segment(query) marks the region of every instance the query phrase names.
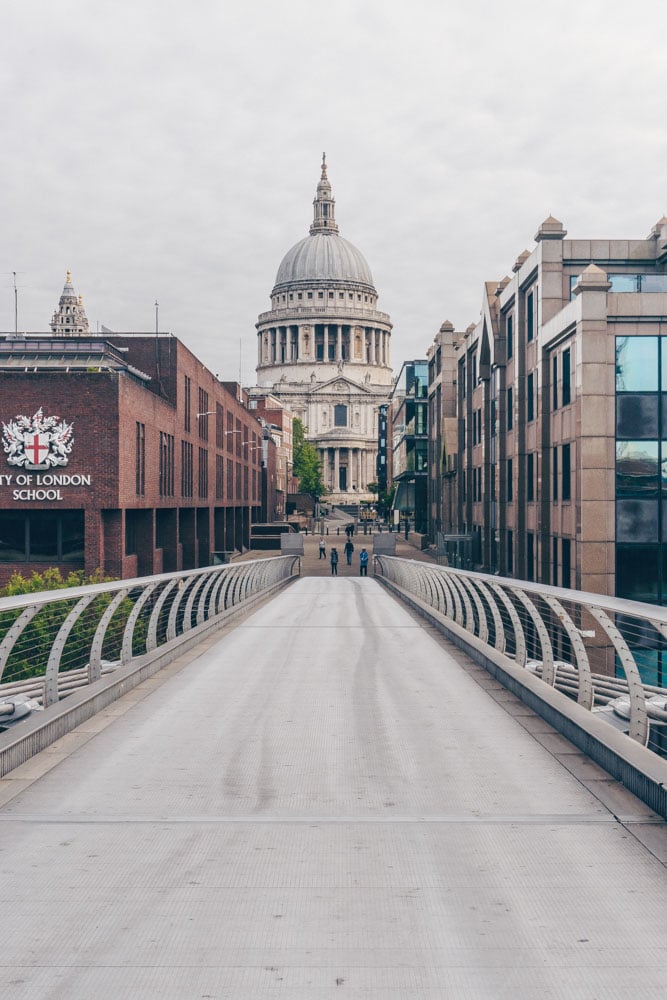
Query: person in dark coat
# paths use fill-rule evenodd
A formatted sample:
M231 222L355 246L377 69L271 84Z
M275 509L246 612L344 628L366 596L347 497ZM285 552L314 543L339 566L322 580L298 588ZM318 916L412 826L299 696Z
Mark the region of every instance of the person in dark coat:
M351 566L352 562L352 557L354 550L354 545L349 537L344 547L344 551L346 556L348 566Z
M332 575L337 575L338 561L338 553L336 548L332 546L330 554L331 570Z

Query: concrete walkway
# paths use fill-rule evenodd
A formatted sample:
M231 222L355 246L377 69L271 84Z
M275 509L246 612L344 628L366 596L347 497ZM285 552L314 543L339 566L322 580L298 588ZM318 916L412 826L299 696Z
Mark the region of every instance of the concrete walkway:
M332 579L304 577L206 648L170 668L0 782L1 976L11 1000L191 1000L274 1000L338 1000L342 997L407 1000L595 1000L664 1000L667 960L665 824L396 602L375 580L351 575Z

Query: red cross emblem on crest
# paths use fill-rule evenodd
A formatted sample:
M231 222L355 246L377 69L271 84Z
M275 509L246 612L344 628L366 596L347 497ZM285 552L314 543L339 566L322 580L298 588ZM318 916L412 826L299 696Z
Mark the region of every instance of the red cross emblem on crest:
M24 450L29 457L33 465L40 465L49 453L50 448L49 441L51 436L39 433L30 433L24 435Z

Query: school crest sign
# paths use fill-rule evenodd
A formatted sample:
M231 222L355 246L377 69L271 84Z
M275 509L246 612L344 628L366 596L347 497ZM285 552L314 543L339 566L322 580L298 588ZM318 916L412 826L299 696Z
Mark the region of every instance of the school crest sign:
M8 464L26 470L43 472L53 468L66 466L73 443L73 423L67 423L58 416L45 417L41 407L31 418L20 414L6 424L2 423L3 430L2 441Z

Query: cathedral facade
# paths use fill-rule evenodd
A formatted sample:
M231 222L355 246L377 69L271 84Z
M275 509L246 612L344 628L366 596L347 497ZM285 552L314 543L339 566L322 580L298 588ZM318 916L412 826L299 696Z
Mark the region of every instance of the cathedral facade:
M377 481L378 429L379 407L387 403L392 385L392 371L390 362L391 318L377 309L378 296L368 264L359 249L340 236L335 217L335 204L323 159L309 234L289 250L279 266L271 297L271 311L260 314L257 324L258 351L257 378L259 392L272 391L305 425L307 439L317 448L322 464L322 475L329 502L345 504L374 499L367 486Z

